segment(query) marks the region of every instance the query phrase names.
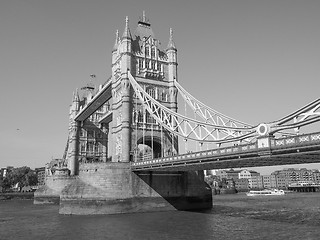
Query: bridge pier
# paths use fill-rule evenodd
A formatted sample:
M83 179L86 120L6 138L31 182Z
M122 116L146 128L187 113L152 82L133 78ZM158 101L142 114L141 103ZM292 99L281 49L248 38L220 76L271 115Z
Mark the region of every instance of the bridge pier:
M136 173L131 171L130 164L121 162L117 163L107 162L109 163L103 163L81 164L79 175L61 191L60 200L60 208L59 213L64 214L86 215L89 214L110 214L159 211L176 210L186 210L209 209L212 207L212 195L210 187L204 181L196 172L146 172Z

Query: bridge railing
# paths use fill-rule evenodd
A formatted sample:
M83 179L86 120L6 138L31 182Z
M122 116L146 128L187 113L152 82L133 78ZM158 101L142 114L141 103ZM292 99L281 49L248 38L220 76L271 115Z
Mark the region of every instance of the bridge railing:
M235 154L244 153L256 152L257 148L257 144L255 143L251 143L253 144L240 145L232 146L221 148L196 152L189 153L173 156L164 157L155 159L138 162L134 162L133 161L132 166L141 166L151 164L155 164L172 162L177 161L186 161L191 160L197 158L208 158L220 156L235 155Z
M292 147L306 145L315 142L320 142L320 132L316 132L318 133L306 134L297 135L292 137L285 137L271 140L271 147L274 149Z

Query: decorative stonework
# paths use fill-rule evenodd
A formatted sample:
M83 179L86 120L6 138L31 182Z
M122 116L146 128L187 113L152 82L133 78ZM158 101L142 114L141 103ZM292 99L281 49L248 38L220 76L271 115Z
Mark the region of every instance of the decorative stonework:
M320 140L320 134L316 134L318 135L311 135L311 140L313 141Z
M120 158L122 151L122 135L119 134L117 137L116 141L115 154L119 156Z
M263 123L259 124L259 125L256 130L259 135L261 136L265 136L269 133L270 129L270 128L267 124Z
M116 121L117 125L118 126L122 124L122 114L123 113L119 112L119 116L118 114Z

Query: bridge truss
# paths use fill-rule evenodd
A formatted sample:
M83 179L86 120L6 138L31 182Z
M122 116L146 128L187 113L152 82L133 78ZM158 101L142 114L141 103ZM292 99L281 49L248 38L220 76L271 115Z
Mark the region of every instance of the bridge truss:
M179 83L175 81L175 86L185 101L202 120L194 119L175 112L167 108L153 98L139 85L129 71L128 73L129 79L136 95L149 113L156 121L162 127L174 135L182 137L185 140L193 140L201 143L215 143L219 145L226 143L238 144L243 142L247 143L259 137L273 135L278 132L284 136L293 135L292 133L284 132L282 130L292 130L293 133L298 134L300 128L304 126L320 121L320 98L314 101L294 112L276 121L266 123L262 123L255 126L236 120L218 112L199 101L186 91Z

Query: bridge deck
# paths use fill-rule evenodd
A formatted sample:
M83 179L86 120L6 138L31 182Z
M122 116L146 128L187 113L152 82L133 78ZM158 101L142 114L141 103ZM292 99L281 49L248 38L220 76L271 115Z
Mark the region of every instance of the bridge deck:
M147 161L135 162L131 164L132 171L150 171L154 170L161 171L185 171L194 170L217 169L268 166L292 164L315 163L320 162L320 133L314 133L310 134L298 135L297 136L278 139L270 139L271 145L267 148L259 147L257 143L223 148L216 149L194 153L156 159Z

